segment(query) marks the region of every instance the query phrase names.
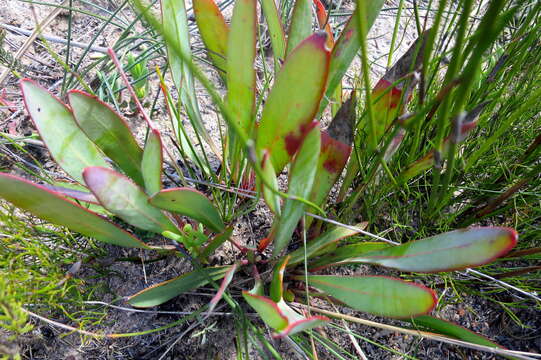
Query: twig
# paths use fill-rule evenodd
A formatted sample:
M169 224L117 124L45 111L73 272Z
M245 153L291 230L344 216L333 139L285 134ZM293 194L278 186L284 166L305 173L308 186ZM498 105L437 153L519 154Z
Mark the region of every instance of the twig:
M54 20L62 10L62 7L58 7L52 11L41 23L37 24L35 29L18 51L14 56L14 60L19 60L22 56L27 50L37 37L38 37L42 30L44 28ZM10 72L9 66L0 75L0 85L2 84ZM63 6L67 4L69 0L64 0L59 6Z
M89 44L73 41L69 41L70 46L76 47L84 49L88 49L88 48L92 51L107 54L108 49L104 47L94 46L89 46ZM0 27L1 27L10 31L17 34L30 37L36 30L31 31L29 30L22 29L18 27L3 23L0 23ZM68 44L68 40L59 37L48 35L38 34L37 38L46 40L51 42L63 44Z

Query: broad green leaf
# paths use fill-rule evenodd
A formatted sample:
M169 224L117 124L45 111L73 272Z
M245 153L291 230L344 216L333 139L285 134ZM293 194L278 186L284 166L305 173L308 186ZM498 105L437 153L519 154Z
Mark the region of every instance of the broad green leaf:
M173 49L174 45L166 41L166 45L168 54L168 61L170 66L173 82L178 90L179 94L180 100L189 118L192 125L202 137L209 145L214 153L219 154L218 149L204 126L197 99L193 76L189 68L176 53ZM171 29L171 41L175 42L183 53L187 55L187 59L192 60L189 31L184 0L161 0L162 20L164 28ZM172 111L173 125L178 138L181 143L187 141L184 132L179 128L183 125ZM185 145L184 150L188 153L190 153ZM195 155L189 157L194 161Z
M94 96L78 91L70 91L68 95L69 102L72 109L75 120L79 126L91 141L99 147L103 152L106 155L118 165L121 170L139 185L144 185L141 170L141 163L143 152L137 143L128 126L124 120L114 111L110 107Z
M237 0L234 7L227 51L227 104L235 121L247 134L251 134L254 123L256 76L254 68L254 62L256 54L257 20L256 14L257 0ZM233 131L229 131L228 144L233 177L238 180L238 168L243 147Z
M343 78L360 47L358 19L360 18L357 7L337 41L332 51L328 79L325 96L321 103L319 108L321 113L328 103L328 99L332 98L336 88L340 85ZM368 11L365 18L367 19L366 30L368 32L375 21L385 1L383 0L371 0L365 7ZM362 1L369 1L367 0L359 0Z
M342 276L310 275L308 279L309 285L321 290L354 309L372 314L396 318L404 318L426 314L434 308L437 302L436 293L422 285L382 276ZM304 281L304 276L295 276L294 278L300 281Z
M359 256L373 251L382 249L391 246L387 243L381 242L361 242L342 246L323 256L315 260L310 262L309 267L309 271L316 271L329 265L343 261L350 258Z
M153 128L149 133L145 146L141 165L146 193L147 192L150 196L162 190L162 186L161 177L163 161L162 144L161 137L159 131Z
M288 195L295 196L301 198L307 198L310 194L314 180L321 144L320 133L319 126L315 126L308 134L305 138L296 156L290 172ZM273 225L272 238L274 243L273 256L278 256L282 250L286 248L300 219L304 213L305 204L295 199L287 199L284 204L280 217L276 219Z
M302 42L288 57L277 77L267 99L258 130L256 148L258 155L266 148L270 153L272 162L276 173L280 173L289 162L298 149L307 133L311 130L311 125L323 94L329 66L329 52L325 46L326 33L317 33Z
M281 214L280 201L280 196L276 192L279 188L277 179L275 171L272 165L268 151L264 151L262 158L261 166L263 171L263 176L266 181L272 188L266 186L264 182L258 177L257 178L264 199L267 205L271 211L275 214L279 216Z
M283 280L286 267L291 256L284 256L275 266L273 272L273 277L270 286L270 296L273 301L278 302L282 300L283 296Z
M206 196L199 192L190 188L172 188L164 190L153 196L150 200L151 204L160 208L190 217L200 222L214 231L221 232L225 230L225 226L220 215L214 207L212 203Z
M234 8L227 52L227 102L232 113L246 133L250 133L252 125L255 106L255 87L256 77L254 67L254 63L256 52L256 29L257 25L256 16L256 0L236 0Z
M286 44L286 39L285 34L276 5L275 0L261 0L261 6L267 23L273 51L275 62L275 68L278 69L281 63L285 58Z
M90 166L108 166L98 149L78 127L70 110L48 91L30 80L25 79L20 82L25 104L30 116L52 156L63 170L78 182L83 183L82 173L84 168Z
M287 47L286 56L306 38L312 34L312 9L310 0L296 0L294 6L287 42Z
M84 170L83 175L86 184L99 201L102 206L114 214L128 223L141 229L154 232L160 234L165 231L170 231L174 233L178 233L176 226L158 209L148 203L148 197L141 188L126 177L112 170L100 167L89 167Z
M456 270L483 265L492 261L497 258L506 254L517 244L518 235L514 229L499 227L480 227L478 228L462 229L437 235L432 237L416 241L412 241L405 244L368 253L360 257L345 260L344 263L358 262L371 263L404 271L419 272L426 273Z
M427 315L423 315L414 318L409 321L416 327L426 328L437 332L437 333L449 336L472 343L492 347L504 348L503 347L491 341L485 337L456 324L451 322Z
M213 63L218 69L221 75L224 76L223 72L226 68L226 59L229 29L221 12L214 0L194 0L193 5L194 13L201 37L208 51L208 54Z
M125 231L96 214L87 210L73 202L66 199L61 195L49 190L41 185L37 185L18 177L0 172L0 196L20 208L31 213L36 216L52 223L67 227L86 236L94 238L103 242L125 247L142 248L148 248L145 244Z
M230 267L226 266L223 267L205 268L187 273L173 279L160 283L156 284L137 293L129 297L127 301L131 305L135 307L150 307L159 305L185 292L190 291L205 285L211 280L217 280L223 278Z
M320 250L327 246L331 244L339 241L347 237L352 236L360 232L342 227L337 226L328 231L314 239L309 242L306 247L306 251L303 246L290 254L291 258L289 264L290 266L295 265L303 261L305 257L309 258ZM356 225L356 227L362 226L362 228L366 227L366 223Z

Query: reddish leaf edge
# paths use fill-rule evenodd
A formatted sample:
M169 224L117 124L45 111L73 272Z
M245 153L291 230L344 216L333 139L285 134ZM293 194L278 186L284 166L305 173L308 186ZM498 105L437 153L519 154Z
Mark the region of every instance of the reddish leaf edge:
M328 322L331 320L328 317L317 315L300 320L296 321L288 325L285 329L278 333L273 334L272 337L275 338L282 338L288 336L297 327L305 323L317 321L321 321Z
M265 302L275 309L280 317L287 323L288 323L288 318L286 317L278 306L276 302L275 302L271 299L265 296L250 293L250 292L245 290L242 292L244 296L248 296L262 301Z
M75 89L68 91L68 101L69 101L69 94L79 94L92 99L96 101L101 105L105 107L113 113L120 119L122 123L134 138L135 142L141 151L143 150L137 141L130 128L126 119L117 112L112 106L105 102L95 95L90 94L81 90ZM76 120L75 121L78 127L80 127ZM70 108L71 112L73 113L72 108ZM71 107L71 103L69 102L68 103ZM75 119L75 115L74 118Z
M294 323L289 323L289 319L283 313L283 312L273 300L265 296L260 295L252 294L248 291L243 291L243 295L252 297L260 300L268 304L275 309L278 315L288 324L282 331L274 333L272 336L274 338L281 338L287 336L298 326L304 323L309 322L316 320L326 321L330 321L330 319L324 316L314 316L293 322Z
M54 196L75 206L91 214L92 215L96 216L112 225L129 236L142 245L142 248L151 249L150 247L139 239L134 236L117 225L111 222L102 216L80 205L75 202L68 199L61 194L55 191L50 190L42 185L36 184L23 178L10 174L0 172L0 176L8 177L14 179L18 181L24 182L35 187L39 188L39 189L49 193ZM31 213L31 211L27 211Z
M416 271L413 273L438 273L455 271L462 270L469 268L477 267L488 264L510 252L516 245L518 241L518 233L515 229L508 227L488 227L490 228L497 228L502 230L508 232L510 243L504 248L493 256L481 262L474 264L437 271L425 271L427 272ZM350 263L347 260L337 263L325 265L328 266L335 266L344 265ZM487 228L487 227L473 227L464 230L471 230ZM400 258L400 256L393 257L390 256L386 257L378 257L381 258ZM374 265L382 266L377 263L370 263ZM369 256L370 253L367 253L363 256ZM383 266L384 267L393 269L389 266L388 266Z
M405 317L392 317L386 316L384 317L399 319L409 319L416 316L425 315L433 311L438 303L438 297L435 291L422 284L406 281L395 277L383 275L363 275L343 276L337 275L338 277L355 278L381 278L392 279L390 280L401 282L408 285L412 285L417 287L427 292L431 295L432 299L432 304L426 311L416 314ZM298 280L304 281L305 278L304 275L298 275L293 277L293 279ZM338 302L343 304L349 307L348 305L339 300L331 296L332 298ZM316 275L319 276L336 276L334 275ZM316 288L317 288L317 285L311 285Z
M82 133L86 135L79 126L75 119L72 109L63 102L62 102L60 98L41 85L36 81L28 78L24 78L19 81L19 85L21 92L23 96L23 100L24 106L28 113L28 105L26 99L23 83L30 83L40 88L45 91L61 104L71 115L73 119L74 124L80 129ZM41 139L43 139L42 133L39 126L37 124L32 115L28 114ZM55 157L51 151L49 147L45 141L42 142L50 155L57 164L61 164Z

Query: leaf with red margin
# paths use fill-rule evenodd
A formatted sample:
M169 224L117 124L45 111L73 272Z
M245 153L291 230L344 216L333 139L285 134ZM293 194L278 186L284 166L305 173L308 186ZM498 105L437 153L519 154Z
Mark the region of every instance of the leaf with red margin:
M69 102L76 122L89 139L101 149L103 153L116 163L122 171L123 171L140 186L144 185L141 170L141 161L143 156L143 152L141 148L137 143L126 122L114 111L106 104L94 96L75 90L68 93Z
M268 325L274 329L279 331L287 327L288 323L287 317L281 312L276 303L269 298L259 295L252 294L247 291L243 291L243 297L251 307L255 309L260 316Z
M126 302L135 307L150 307L159 305L185 292L198 288L207 284L211 280L217 280L225 276L230 267L225 266L221 267L205 268L189 272L170 280L156 284L141 291L129 297Z
M214 64L220 71L220 75L224 75L223 71L226 69L226 58L229 32L229 28L220 10L214 0L193 0L193 6L196 22L202 39L208 51L208 55Z
M312 317L302 319L292 322L284 329L279 333L273 335L274 338L280 338L296 334L297 333L308 330L318 327L323 326L330 321L327 317L323 316L310 316Z
M306 137L303 142L301 147L296 156L290 172L288 194L291 196L305 199L309 197L313 184L316 171L320 148L320 132L319 127L315 127ZM293 198L288 198L285 202L280 217L275 219L269 236L274 243L273 256L277 256L286 248L297 225L304 213L305 204Z
M144 248L149 248L144 243L125 231L95 213L90 211L71 201L64 198L63 196L44 187L30 182L24 179L4 173L0 173L0 196L20 208L31 213L40 218L55 224L67 227L86 236L94 238L100 241L123 247Z
M169 231L174 233L178 233L176 226L163 214L161 210L153 206L148 203L148 197L143 190L128 178L121 174L109 169L100 167L87 167L83 172L83 177L88 187L93 193L99 201L101 205L109 211L130 224L144 230L155 232L160 234L165 231Z
M209 305L208 314L212 313L214 309L223 296L224 293L227 287L231 282L233 279L235 273L238 268L238 264L236 263L232 265L231 265L229 269L226 273L218 290L214 297L210 301Z
M371 263L403 271L429 273L457 270L486 264L508 253L517 244L518 234L514 229L499 227L477 227L479 228L462 229L437 235L432 237L368 253L360 257L347 259L341 263Z
M205 195L191 188L169 188L161 191L153 196L150 200L151 204L162 209L174 212L186 216L190 217L200 222L214 231L221 232L225 230L225 225L222 220L220 215L211 202Z
M163 146L160 133L157 129L151 129L146 142L141 163L141 167L143 172L143 176L145 189L148 194L152 195L162 190L162 184L161 177L163 162Z
M286 267L291 256L284 256L275 266L273 272L273 277L271 281L270 288L270 296L273 301L278 302L283 299L283 280Z
M274 169L279 174L289 162L302 143L305 136L316 125L312 123L324 91L329 65L329 52L325 45L326 33L317 33L302 42L288 57L277 77L267 99L257 133L256 149L259 155L264 149L269 150Z
M273 337L278 338L290 335L316 327L323 325L330 320L323 316L313 316L309 318L305 318L293 310L283 301L277 303L264 296L251 294L251 293L243 290L243 296L250 306L252 306L264 321L277 332Z
M504 349L504 347L492 341L485 337L452 322L444 320L428 315L424 315L408 320L418 329L419 327L431 330L441 334L456 338L470 343ZM507 357L511 359L517 359L513 357Z
M314 239L309 242L306 247L306 250L302 247L294 251L290 254L291 258L289 266L295 265L303 261L305 257L309 258L315 254L320 250L331 244L335 243L343 239L359 233L359 230L353 230L337 226ZM360 230L364 229L367 225L367 222L355 225L355 227L360 228Z
M359 19L358 9L356 9L336 42L332 52L331 57L328 80L326 88L325 96L321 102L318 113L322 113L328 103L328 99L332 98L337 87L340 86L342 79L360 48L358 19ZM367 32L369 31L380 11L385 1L383 0L374 0L365 5L367 12L366 17L367 21L366 28Z
M422 285L384 276L346 276L308 275L308 284L320 290L354 309L372 314L396 318L405 318L425 314L433 310L437 303L436 294L430 289ZM305 281L305 275L293 276L294 280Z
M309 0L296 0L293 10L287 41L286 57L290 54L292 50L298 46L301 42L312 34L312 11Z
M76 181L83 184L82 172L85 167L92 166L108 166L95 144L93 144L78 126L70 109L48 91L31 80L23 79L20 83L26 108L42 139L53 157L60 167Z

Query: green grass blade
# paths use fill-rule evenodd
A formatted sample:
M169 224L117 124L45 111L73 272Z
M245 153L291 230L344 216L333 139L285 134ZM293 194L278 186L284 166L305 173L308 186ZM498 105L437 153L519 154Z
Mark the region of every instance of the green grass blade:
M179 48L183 50L190 60L192 59L188 24L184 2L183 0L162 0L162 18L163 26L173 30L171 39L165 41L167 49L169 63L174 84L179 91L180 99L193 126L215 153L219 153L217 148L204 125L197 100L194 79L192 73L189 68L173 49L170 41L174 41ZM177 123L176 132L180 142L183 138L183 134L180 133L179 125ZM180 120L174 119L178 122Z

